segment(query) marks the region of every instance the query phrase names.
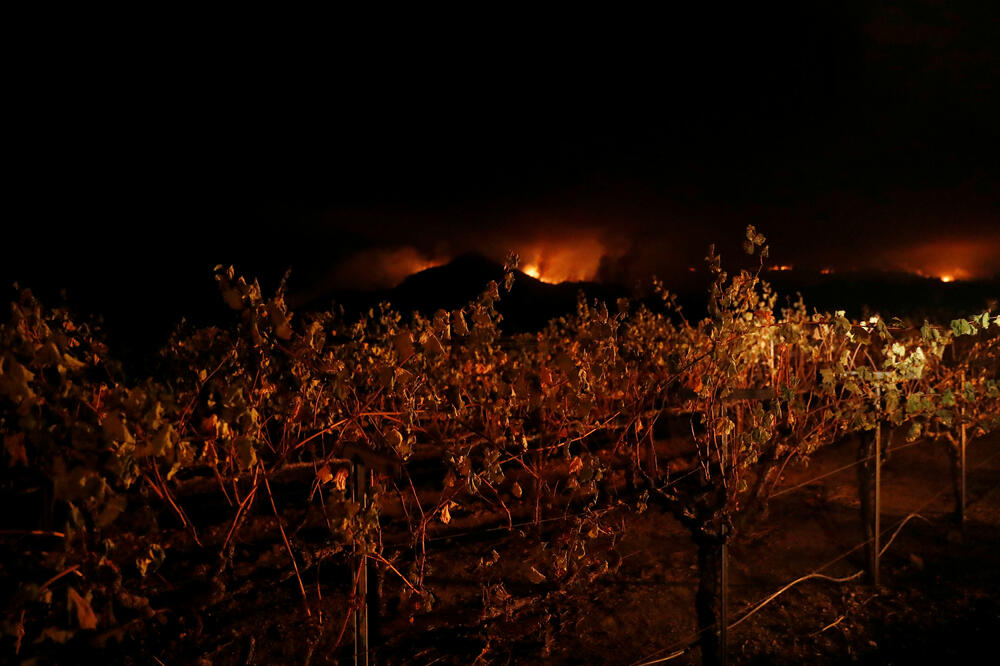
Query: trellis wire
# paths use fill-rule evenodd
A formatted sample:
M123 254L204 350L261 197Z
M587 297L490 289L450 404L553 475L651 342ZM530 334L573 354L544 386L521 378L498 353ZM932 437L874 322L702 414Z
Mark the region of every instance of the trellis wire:
M839 579L820 574L824 570L874 541L869 538L824 564L812 572L785 585L775 592L750 605L748 610L726 628L731 630L799 583L816 578L820 578L836 582L847 582L861 576L864 572L860 570L850 576ZM657 650L630 666L650 666L668 661L683 655L693 647L695 642L702 634L715 628L714 624L689 635L665 648ZM881 558L907 521L915 517L924 518L918 514L952 488L946 486L932 496L920 506L880 534L884 535L895 530L889 540L878 554ZM1000 455L1000 450L976 464L972 469L978 469ZM672 652L667 656L650 660L650 658L664 652ZM919 442L915 442L901 447L893 447L899 449L914 445ZM676 649L685 646L682 650Z

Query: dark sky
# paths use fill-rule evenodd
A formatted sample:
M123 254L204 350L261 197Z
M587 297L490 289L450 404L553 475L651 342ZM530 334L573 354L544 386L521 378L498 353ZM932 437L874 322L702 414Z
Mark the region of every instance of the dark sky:
M837 268L881 266L982 275L1000 271L1000 11L987 2L793 2L734 14L722 7L665 16L345 16L323 21L308 31L223 24L202 30L187 25L123 33L45 26L25 38L6 97L16 119L6 123L11 180L3 276L32 284L60 284L107 301L143 296L177 305L189 289L211 287L210 266L222 261L272 280L290 265L297 288L390 280L392 271L473 249L501 258L510 248L540 259L581 242L598 277L629 280L654 270L664 276L699 263L708 242L733 245L748 222L770 235L777 263ZM563 263L584 256L564 253Z

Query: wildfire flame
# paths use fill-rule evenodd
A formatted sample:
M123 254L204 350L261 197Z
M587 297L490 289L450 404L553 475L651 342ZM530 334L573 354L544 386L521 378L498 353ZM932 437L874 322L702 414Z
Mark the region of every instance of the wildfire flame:
M541 274L539 270L537 265L533 264L528 264L523 267L523 272L533 278L541 280Z
M601 260L609 252L604 244L595 238L581 237L560 241L541 241L519 250L522 259L521 270L526 274L543 282L553 284L570 281L582 281L595 279L600 268Z
M536 238L510 244L521 257L520 270L531 277L550 284L598 279L603 260L620 258L625 249L611 247L595 232L584 230L567 237L554 237ZM452 248L451 252L431 255L410 246L398 246L393 248L373 248L355 254L337 267L330 281L340 287L367 289L393 287L408 276L427 269L447 263L458 249ZM504 238L491 241L493 249L506 245Z

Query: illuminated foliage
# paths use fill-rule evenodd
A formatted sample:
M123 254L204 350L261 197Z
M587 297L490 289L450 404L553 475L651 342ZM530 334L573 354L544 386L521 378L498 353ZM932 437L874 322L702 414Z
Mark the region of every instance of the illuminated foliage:
M986 314L942 328L893 328L876 316L864 321L808 312L802 303L777 311L775 293L760 277L768 251L765 237L749 227L744 249L759 260L758 271L728 274L713 249L705 257L712 275L707 319L690 323L661 284L662 308L579 300L575 314L552 321L539 333L504 336L496 304L516 283L512 256L504 284L488 283L478 298L459 309L405 319L385 303L350 321L333 311L293 317L280 290L270 297L225 266L215 269L222 298L234 315L231 327L177 330L161 353L155 376L128 382L95 332L23 291L0 330L0 433L10 474L32 473L43 480L56 512L38 516L35 527L63 534L61 547L48 550L5 613L6 631L23 637L28 617L36 639L66 641L74 631L117 627L125 616L150 617L149 577L169 559L174 542L218 554L210 577L219 596L240 576L233 563L233 547L254 504L272 512L285 544L282 556L298 577L305 560L274 501L270 480L290 471L307 470L309 491L299 498L305 518L325 527L332 541L322 557L369 556L388 568L405 598L425 612L432 607L426 540L482 515L499 516L513 535L515 521L530 521L539 531L523 562L529 583L552 588L547 602L556 604L620 563L616 546L626 517L659 505L683 522L705 554L762 515L783 467L850 433L870 431L880 422L953 442L962 423L978 435L1000 426L1000 318ZM188 485L211 483L233 508L229 530L200 532L180 498ZM485 617L506 613L512 603L501 556L494 550L481 564ZM362 450L400 467L399 478L376 472L369 503L353 494L350 450ZM390 512L409 534L407 548L387 550L383 532ZM430 458L438 463L438 478L414 483L409 471ZM73 576L72 586L41 584L59 573Z

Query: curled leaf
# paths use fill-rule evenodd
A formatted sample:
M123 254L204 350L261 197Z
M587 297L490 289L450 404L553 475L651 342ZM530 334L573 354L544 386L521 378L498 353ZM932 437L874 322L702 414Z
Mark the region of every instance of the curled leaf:
M349 477L349 470L345 467L339 469L332 479L336 488L340 491L345 491L348 477Z
M450 511L451 507L455 506L459 506L453 502L448 502L441 508L440 518L443 524L449 524L452 518Z
M453 332L457 335L464 336L469 334L469 329L462 310L457 310L452 312L451 317L451 327Z
M266 308L273 324L277 335L280 339L289 340L292 336L292 330L289 322L289 318L285 311L283 300L276 299L266 302Z

